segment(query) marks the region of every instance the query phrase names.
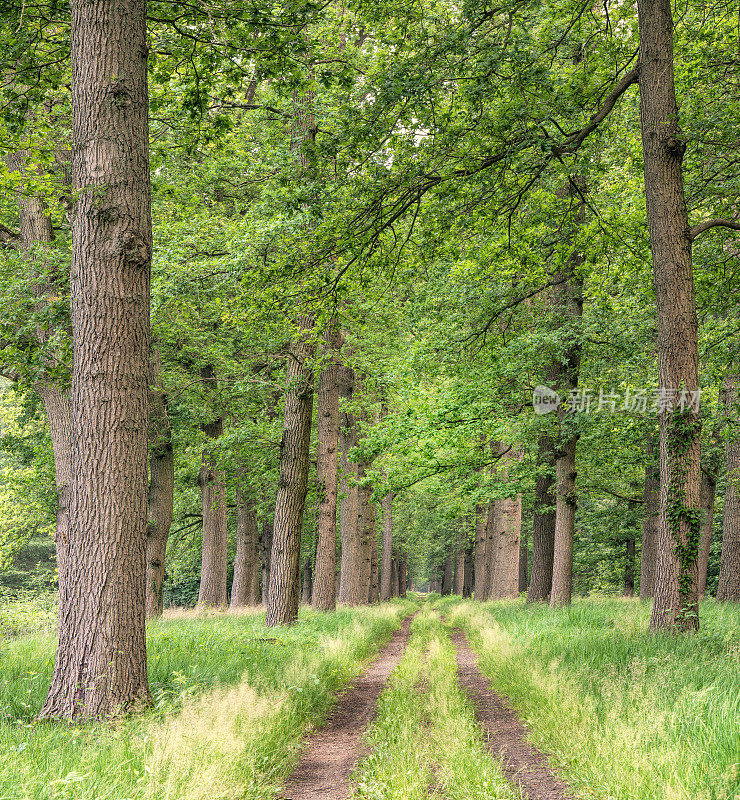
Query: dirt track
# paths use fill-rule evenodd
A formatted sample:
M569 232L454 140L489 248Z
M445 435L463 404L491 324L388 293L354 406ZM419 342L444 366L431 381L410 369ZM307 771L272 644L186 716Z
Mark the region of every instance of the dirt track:
M523 797L529 800L572 800L574 794L568 785L551 769L543 752L526 741L527 730L521 721L500 696L490 689L490 684L478 667L475 655L471 649L464 634L458 630L452 632L452 640L457 649L457 673L460 684L472 703L476 717L486 733L486 746L494 757L501 758L506 776L518 786Z
M349 778L363 753L362 736L374 717L378 698L391 672L400 661L410 636L411 618L407 618L394 634L389 643L381 649L373 662L340 697L335 708L324 725L308 738L296 768L283 789L281 797L287 800L345 800L351 792Z

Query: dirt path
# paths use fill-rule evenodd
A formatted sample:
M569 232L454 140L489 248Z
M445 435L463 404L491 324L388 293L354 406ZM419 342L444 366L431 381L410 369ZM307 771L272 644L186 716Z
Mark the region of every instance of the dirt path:
M489 682L478 668L476 658L461 630L454 630L451 638L457 649L457 675L461 686L467 694L474 708L476 718L485 729L488 749L495 757L501 758L506 776L516 784L525 800L571 800L574 796L571 788L549 768L545 753L525 740L527 729L502 698L490 689Z
M281 797L287 800L343 800L349 796L351 789L348 780L364 751L361 738L375 713L378 698L391 672L400 661L410 636L410 616L363 673L340 697L335 708L323 726L309 737L302 751L297 767L283 789Z

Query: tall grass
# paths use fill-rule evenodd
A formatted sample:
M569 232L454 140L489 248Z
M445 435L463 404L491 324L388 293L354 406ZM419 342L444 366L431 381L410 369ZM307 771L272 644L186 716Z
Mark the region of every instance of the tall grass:
M649 607L634 600L577 600L571 607L554 611L516 601L484 604L441 600L451 623L464 627L480 657L480 666L498 691L506 695L531 728L531 739L549 751L583 798L606 800L736 800L740 791L740 608L707 602L702 605L702 631L696 636L651 635L647 631Z
M298 625L285 629L265 628L263 614L187 616L156 621L148 629L149 673L155 704L146 714L116 722L69 726L64 723L33 723L33 717L43 700L53 667L54 638L40 635L7 640L0 645L0 800L127 800L131 799L186 800L241 798L248 800L271 800L295 761L298 743L308 728L326 714L337 691L360 669L363 662L397 627L400 619L414 608L413 601L397 601L380 607L342 610L330 615L303 611Z

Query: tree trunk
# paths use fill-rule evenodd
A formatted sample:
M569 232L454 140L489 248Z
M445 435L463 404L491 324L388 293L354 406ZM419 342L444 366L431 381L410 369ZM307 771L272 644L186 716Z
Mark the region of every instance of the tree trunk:
M518 590L520 594L527 591L528 581L528 545L526 532L524 532L520 540L518 579Z
M728 428L725 453L726 463L726 487L719 580L716 598L718 602L740 602L740 440L737 435L737 426L738 384L740 380L739 375L732 375L725 379L724 385L728 416Z
M392 509L393 503L393 493L389 492L385 496L382 503L383 517L381 569L380 600L384 602L388 600L392 597L392 567L393 529Z
M160 388L151 388L149 396L150 411L149 418L149 438L150 442L149 465L148 516L146 548L146 617L153 618L160 616L163 610L163 587L166 551L173 515L174 489L174 456L172 444L172 433L165 394ZM150 365L153 387L159 378L160 362L158 355L153 355Z
M55 545L60 591L67 586L63 575L68 538L68 512L71 475L71 454L73 430L71 395L57 376L52 376L43 372L33 385L44 406L49 425L55 466L56 504ZM35 261L34 246L51 243L55 239L52 221L45 203L39 197L18 195L19 231L19 246L31 262ZM42 273L38 278L36 292L40 302L44 304L49 296L57 296L63 293L62 282ZM26 165L29 155L27 149L8 154L5 159L9 170L27 175ZM42 347L46 346L58 327L48 322L46 326L38 325L37 338ZM48 367L59 367L53 355L45 359ZM31 263L31 269L36 273L35 265Z
M208 608L224 608L227 604L227 525L228 521L226 499L225 475L214 454L205 450L203 457L203 462L198 477L198 484L201 490L202 516L202 550L201 573L198 606ZM204 434L212 440L218 439L223 433L223 420L219 419L213 422L203 425ZM209 366L201 372L209 380L213 380L213 373Z
M406 597L408 581L407 566L407 553L402 553L400 557L399 570L399 595L402 597Z
M723 455L721 443L722 414L719 409L726 407L726 392L723 386L719 393L718 409L711 432L706 450L701 455L700 496L700 503L702 511L701 534L698 562L698 570L697 593L699 598L704 598L706 591L708 564L714 524L714 511L716 495L716 486Z
M454 554L450 553L445 559L441 594L444 596L450 595L453 591L454 573ZM400 569L399 570L399 596L400 594L401 580Z
M706 591L707 574L709 554L714 523L714 510L716 494L716 475L702 468L700 478L700 504L702 512L701 533L701 538L698 561L698 569L697 592L699 598L703 598Z
M657 556L658 518L660 507L660 475L658 463L658 448L656 444L656 435L648 433L645 439L645 479L643 496L644 513L642 527L641 575L640 582L640 600L647 600L653 597Z
M454 554L453 594L462 596L465 580L465 550L461 548L461 549L456 550Z
M485 574L484 583L486 587L485 599L490 600L494 598L495 594L494 580L497 551L497 533L499 524L500 504L500 500L490 500L487 507L485 534L486 541L485 545L486 559L484 563L484 570Z
M529 588L527 598L527 602L540 602L549 601L552 585L555 527L555 496L553 490L555 485L554 474L555 461L554 454L554 443L551 437L540 436L538 446L538 468L543 472L536 478L534 504L532 544L532 564Z
M372 487L360 484L358 492L358 526L360 530L361 553L360 560L360 604L369 603L371 576L371 540L373 521L372 516L371 499ZM365 463L361 461L358 465L358 480L365 481Z
M302 572L302 588L301 601L303 605L311 605L313 589L313 571L310 556L305 556Z
M517 598L519 591L519 563L521 528L521 495L511 498L505 498L498 501L498 528L495 532L494 544L496 552L491 595L492 599ZM520 457L513 448L506 448L500 445L498 451L500 458L500 472L502 481L508 480L511 469Z
M370 584L369 603L374 604L379 603L380 599L379 592L379 556L378 541L376 527L376 517L377 513L374 504L372 507L372 514L373 524L371 532L371 573Z
M398 560L397 556L393 556L391 560L391 598L398 597L399 591L399 583Z
M341 542L340 585L338 602L347 605L358 605L362 602L361 583L362 555L361 529L359 525L359 507L358 466L349 460L348 451L357 444L357 433L355 415L345 410L342 414L342 425L340 430L341 468L340 536ZM347 401L352 398L355 383L354 374L348 369L340 386L340 393Z
M625 556L624 583L624 597L634 597L635 564L636 546L635 537L626 539Z
M561 408L558 412L559 430L555 453L555 483L556 489L553 568L550 607L570 604L572 592L573 541L577 503L575 493L576 470L575 465L578 435L576 417ZM558 354L553 374L557 376L557 389L564 397L578 386L582 346L581 341L581 320L583 308L583 279L578 270L584 261L584 255L575 244L566 264L557 276L565 281L551 289L551 299L556 325L563 333L563 351ZM588 189L582 177L570 176L568 185L560 194L569 197L572 223L576 230L584 224L586 204L584 197Z
M117 714L149 701L145 636L145 582L146 566L150 260L152 250L148 153L148 126L146 10L145 0L76 0L72 5L71 43L74 162L74 187L83 190L77 197L72 222L71 314L73 335L72 407L73 411L72 472L69 496L69 548L62 576L66 587L60 592L59 641L51 687L38 717L84 718Z
M474 581L474 591L476 600L486 600L488 588L487 585L488 581L487 558L486 514L487 506L480 505L476 505L475 510L475 544L474 567L475 574Z
M309 341L314 323L312 317L304 316L299 321L300 332L288 362L283 429L280 451L280 463L272 545L269 593L266 622L268 626L291 624L297 619L299 602L299 578L301 533L309 467L309 450L313 397L313 376L309 362L313 354Z
M575 494L576 472L575 468L577 435L573 435L566 442L556 461L556 515L553 578L550 606L555 607L570 604L572 592L573 541L577 502Z
M670 0L638 0L641 125L647 218L652 253L657 311L657 348L660 390L672 406L683 391L691 395L698 392L698 346L690 231L683 187L682 163L686 144L678 123L679 111L675 96L673 58L673 24ZM660 410L660 481L661 487L657 563L651 629L685 631L698 629L697 560L700 534L699 503L699 464L701 419L690 406Z
M469 598L472 596L473 578L473 543L469 543L465 551L464 564L463 598Z
M72 460L73 420L72 405L70 393L55 382L47 381L39 381L35 387L43 403L49 424L54 459L57 507L56 506L55 544L60 592L66 591L68 584L65 574L69 536L69 508L70 488L72 477Z
M263 517L260 541L260 555L261 577L260 585L261 591L261 603L266 608L268 604L269 589L270 581L270 564L273 536L273 521L274 513Z
M230 600L230 608L235 609L241 607L257 605L259 600L259 530L254 501L249 498L242 488L236 490L237 517L236 522L236 551L234 561L233 577Z
M330 611L336 608L335 582L336 562L336 532L339 470L338 450L339 436L339 374L338 353L341 347L341 334L336 319L332 318L326 327L324 351L329 361L317 382L317 466L316 470L317 496L317 545L313 605L316 610Z

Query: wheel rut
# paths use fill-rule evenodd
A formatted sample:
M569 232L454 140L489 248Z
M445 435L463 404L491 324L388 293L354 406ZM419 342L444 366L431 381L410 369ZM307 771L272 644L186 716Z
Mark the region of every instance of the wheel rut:
M278 797L289 800L346 800L354 789L348 780L366 749L362 741L362 736L375 715L377 702L391 672L400 662L410 637L411 616L407 618L362 674L340 696L334 709L323 726L309 736L303 748L296 768Z
M505 775L518 787L524 800L572 800L575 796L571 787L552 770L543 751L526 741L527 729L519 718L508 706L504 699L490 688L489 682L479 669L476 658L462 630L453 630L451 637L457 649L456 657L458 681L470 700L477 720L484 730L487 749L495 757L500 758Z

